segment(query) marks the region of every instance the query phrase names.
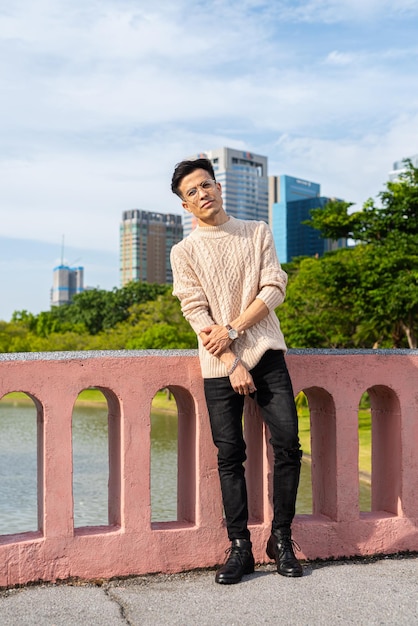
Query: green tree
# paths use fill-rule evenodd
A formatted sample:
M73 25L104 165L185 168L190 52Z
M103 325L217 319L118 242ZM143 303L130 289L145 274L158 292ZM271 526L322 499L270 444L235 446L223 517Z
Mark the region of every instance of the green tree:
M356 308L363 321L358 330L358 336L362 337L363 331L370 335L370 328L373 328L374 346L417 348L418 326L418 241L414 241L414 237L402 237L393 233L386 236L385 244L380 243L372 243L365 246L358 246L357 258L361 257L361 274L356 290Z
M338 254L332 253L322 258L310 258L300 259L293 263L291 268L284 266L290 276L285 302L276 310L288 345L293 348L344 348L355 347L356 317L352 293L355 286L355 262L350 250L341 250Z
M347 238L352 237L353 233L357 228L358 216L356 213L349 213L349 209L354 203L337 200L329 200L324 207L317 208L310 210L311 218L302 223L319 230L322 237L337 240L341 238Z
M369 199L365 202L361 211L349 212L353 204L348 202L336 201L329 201L324 208L312 209L310 218L305 223L320 231L323 238L337 239L341 237L350 238L358 242L367 243L385 243L388 238L392 238L394 233L403 237L411 237L416 241L418 230L418 168L414 167L410 160L404 160L405 170L396 181L387 181L386 189L378 194L382 206L376 206L374 199Z
M74 296L72 303L64 307L66 315L70 318L73 324L80 324L84 326L89 334L93 335L99 333L104 327L104 321L109 310L113 307L114 301L114 292L110 292L96 288L94 289L89 289L81 293Z
M377 346L416 348L418 331L418 170L407 159L404 172L400 175L399 180L386 183L386 189L378 194L381 204L379 208L371 198L364 205L362 211L349 213L350 203L331 202L322 209L312 210L312 219L307 223L321 232L322 236L332 238L345 237L355 239L358 245L350 251L335 251L332 256L342 259L346 252L350 252L355 262L352 266L353 274L351 278L342 273L352 294L353 304L352 308L356 329L353 335L354 343ZM337 311L343 301L343 292L335 294ZM312 289L325 288L323 280L318 279L319 283L312 283ZM321 261L321 267L325 268L328 260L326 255ZM323 276L329 277L326 271Z
M133 281L120 288L112 290L114 295L111 308L106 312L106 316L104 322L104 328L113 328L116 324L129 318L133 306L156 300L158 296L171 294L172 289L171 285L152 283L148 283Z
M29 312L25 310L15 311L12 315L11 322L19 324L25 326L30 330L34 328L36 324L36 317Z
M131 337L128 341L126 347L128 349L158 349L162 350L175 349L185 349L196 346L190 346L189 336L180 333L175 326L163 322L152 325L144 331Z
M109 292L98 289L92 289L77 295L72 303L33 315L25 311L15 311L10 323L0 322L0 352L30 351L102 350L133 349L174 349L195 348L197 344L196 336L182 315L179 302L171 295L172 285L167 285L140 283L130 283L120 289L115 289Z
M99 289L90 289L74 296L73 301L67 308L66 317L70 319L73 324L82 324L90 334L94 335L104 330L113 328L119 323L127 319L130 314L130 309L133 305L143 303L155 299L158 295L167 293L170 287L166 285L132 282L119 289L115 287L111 292Z
M145 349L185 349L197 347L197 337L182 314L179 301L171 295L171 287L169 291L153 300L142 304L133 305L130 310L130 316L126 323L119 325L119 328L129 326L129 337L126 344L126 348Z

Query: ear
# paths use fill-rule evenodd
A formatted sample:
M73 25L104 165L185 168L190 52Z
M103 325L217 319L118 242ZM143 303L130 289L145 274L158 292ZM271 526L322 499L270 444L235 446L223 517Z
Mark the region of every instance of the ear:
M183 203L182 201L182 206L186 211L191 212L190 207L189 209L188 203L184 201Z
M218 182L216 182L216 187L220 193L221 191L222 193L222 188L220 183Z

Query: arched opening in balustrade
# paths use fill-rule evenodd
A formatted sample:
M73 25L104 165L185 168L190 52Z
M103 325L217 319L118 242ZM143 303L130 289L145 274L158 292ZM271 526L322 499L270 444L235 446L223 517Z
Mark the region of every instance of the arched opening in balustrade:
M42 408L37 399L26 393L20 392L13 392L3 396L0 402L0 534L3 535L32 532L41 529L43 512L42 507L42 458L43 436L43 415Z
M303 453L301 466L301 470L299 486L296 504L296 514L312 514L312 465L310 413L308 399L302 390L295 398L298 413L299 427L299 437L301 446Z
M178 443L178 413L175 398L170 389L166 388L158 391L153 400L151 407L151 522L158 522L177 521Z
M194 524L196 519L196 419L194 401L190 393L184 388L173 385L159 390L154 397L151 408L151 521L154 528L158 528L161 523L176 522L183 524Z
M318 387L311 387L302 389L307 398L310 415L311 445L311 468L312 490L312 515L324 515L332 519L337 519L337 468L336 445L336 412L334 400L327 390Z
M401 464L402 454L401 431L401 412L399 399L393 390L383 385L375 385L367 390L370 398L372 443L371 468L371 512L381 511L398 516L401 512Z
M72 417L72 434L74 527L79 529L94 526L121 525L120 503L121 496L120 461L120 409L118 400L111 390L98 387L90 387L80 392L75 402Z
M371 414L369 394L367 392L362 395L359 405L358 418L358 436L359 448L358 459L359 481L359 510L362 512L371 512L371 448L372 444L371 421Z

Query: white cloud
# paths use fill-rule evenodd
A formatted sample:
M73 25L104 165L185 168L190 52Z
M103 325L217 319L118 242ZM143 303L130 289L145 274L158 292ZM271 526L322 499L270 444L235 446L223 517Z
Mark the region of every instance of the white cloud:
M169 189L173 165L186 155L226 145L268 155L270 173L287 173L320 182L324 193L360 203L380 190L393 162L418 151L418 87L416 79L417 48L413 17L418 11L418 4L412 1L326 0L268 2L264 0L177 0L154 0L151 4L134 0L9 0L0 7L0 77L2 88L0 103L0 211L2 235L58 243L63 233L74 246L117 252L121 211L133 208L180 213L182 208Z
M377 196L385 187L393 162L416 153L418 142L418 113L412 116L402 116L394 120L383 134L366 133L363 137L353 140L348 139L339 140L314 138L308 136L295 138L283 135L277 142L276 157L270 160L270 173L285 173L321 183L321 192L324 196L340 198L355 203L357 211L370 196L379 203ZM303 153L303 160L299 157Z
M296 1L292 0L285 0L278 3L278 11L281 18L289 21L333 24L343 22L361 23L364 19L386 19L394 16L417 15L418 7L415 0L400 0L396 2L389 0L303 0Z
M348 65L352 63L354 59L353 54L340 52L336 50L334 50L328 54L324 62L333 65Z

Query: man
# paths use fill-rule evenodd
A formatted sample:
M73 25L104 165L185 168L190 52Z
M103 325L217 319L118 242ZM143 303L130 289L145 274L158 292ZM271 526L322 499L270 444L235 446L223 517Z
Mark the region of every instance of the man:
M293 392L284 357L286 346L274 309L284 301L287 278L278 261L270 229L264 222L240 220L228 216L224 210L220 185L216 180L210 160L201 158L191 161L183 161L176 166L172 179L172 191L181 198L183 207L197 218L198 226L191 234L172 248L171 255L174 283L173 294L179 298L184 315L198 336L199 354L206 400L214 443L218 450L218 466L228 537L231 542L228 559L216 574L215 581L222 584L237 584L244 575L254 572L254 561L248 526L247 492L243 464L246 458L242 427L242 416L245 396L250 395L259 405L264 421L269 427L274 454L273 502L274 513L271 535L267 544L267 555L276 561L278 572L285 576L302 577L302 567L294 555L291 531L300 472L301 453L298 435L298 424Z

